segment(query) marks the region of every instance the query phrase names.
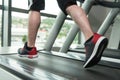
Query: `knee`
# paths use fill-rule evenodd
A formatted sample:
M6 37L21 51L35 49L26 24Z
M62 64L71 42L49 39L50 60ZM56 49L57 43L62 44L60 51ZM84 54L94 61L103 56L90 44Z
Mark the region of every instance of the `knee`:
M29 11L35 11L40 12L40 10L44 10L45 4L45 0L29 0L28 7L29 5Z
M66 8L72 5L77 5L76 0L57 0L59 7L64 13L66 15L67 15Z

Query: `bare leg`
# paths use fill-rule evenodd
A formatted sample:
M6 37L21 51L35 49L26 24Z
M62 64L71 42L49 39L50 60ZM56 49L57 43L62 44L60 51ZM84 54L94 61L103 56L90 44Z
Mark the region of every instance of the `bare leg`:
M67 10L67 12L78 25L81 30L82 31L84 35L86 40L88 40L93 34L93 32L90 26L89 22L85 13L83 10L83 9L76 5L74 5L67 7L66 12Z
M40 25L41 20L40 13L41 12L35 11L31 11L29 12L29 16L28 29L28 45L27 43L28 47L35 47L35 42L37 34L38 29Z

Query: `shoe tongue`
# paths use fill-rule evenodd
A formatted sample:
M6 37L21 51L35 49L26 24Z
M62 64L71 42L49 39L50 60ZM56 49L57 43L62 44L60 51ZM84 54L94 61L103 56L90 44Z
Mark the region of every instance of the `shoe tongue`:
M29 47L28 48L27 43L26 41L24 48L28 50L30 50L34 47Z
M93 37L92 35L85 43L85 44L91 41Z

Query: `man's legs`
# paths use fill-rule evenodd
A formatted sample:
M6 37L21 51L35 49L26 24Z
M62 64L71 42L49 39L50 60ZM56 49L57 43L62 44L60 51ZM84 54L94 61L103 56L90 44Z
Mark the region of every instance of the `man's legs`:
M81 30L82 31L84 35L86 40L85 44L86 52L86 58L84 66L85 68L90 67L96 64L100 61L103 51L106 47L108 42L107 38L104 37L96 33L93 33L93 32L90 26L89 22L85 13L82 9L83 8L81 8L76 5L70 5L72 6L68 6L66 9L66 11L78 25Z
M90 26L89 22L85 13L82 8L81 8L76 5L73 5L68 7L67 6L66 11L78 25L80 29L83 33L85 37L86 41L87 40L92 36L93 36L93 32Z
M76 0L57 0L59 6L63 12L67 15L67 14L71 16L73 20L77 23L79 27L85 36L85 38L86 40L90 38L93 34L93 33L88 20L86 15L82 8L81 8L78 6L77 5Z
M61 8L61 10L67 15L68 13L75 22L76 22L83 33L85 37L86 41L85 43L86 55L85 63L83 67L85 68L93 66L97 64L100 60L103 52L106 47L108 42L107 38L104 38L106 37L100 35L96 33L93 33L93 32L90 25L86 15L82 8L81 8L78 6L77 5L75 0L64 0L66 1L62 0L57 0L60 8Z
M41 20L40 13L41 12L35 11L31 11L29 12L29 16L28 29L28 41L27 46L30 47L35 47L35 42L38 30L38 29L40 25Z

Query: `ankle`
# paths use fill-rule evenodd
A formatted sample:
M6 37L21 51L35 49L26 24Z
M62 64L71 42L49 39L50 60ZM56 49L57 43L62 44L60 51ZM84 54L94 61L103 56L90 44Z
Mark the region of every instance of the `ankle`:
M27 41L25 44L25 48L28 50L30 50L34 47L31 46L28 46L28 45Z

